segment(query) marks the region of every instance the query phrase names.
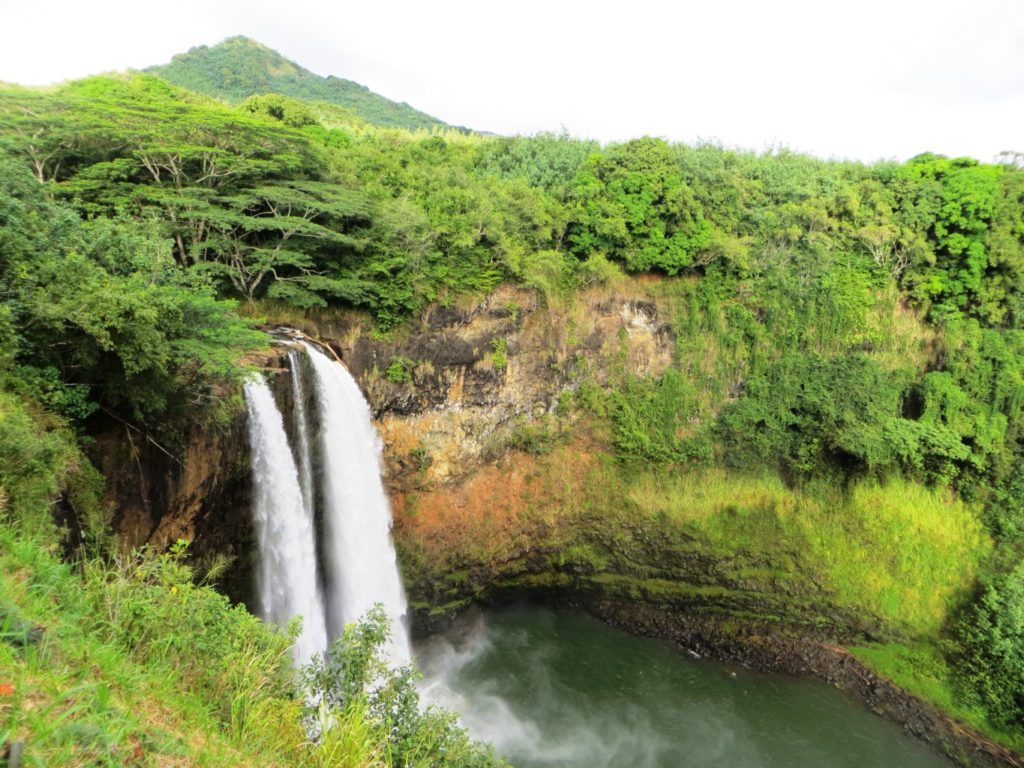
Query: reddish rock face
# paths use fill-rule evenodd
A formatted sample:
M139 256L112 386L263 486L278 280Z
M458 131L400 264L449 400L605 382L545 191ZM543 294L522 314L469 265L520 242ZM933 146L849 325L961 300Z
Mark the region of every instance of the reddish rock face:
M430 306L418 321L385 339L371 333L365 319L353 314L298 324L303 331L330 344L353 373L370 402L385 446L385 478L396 515L396 532L407 550L429 551L445 562L457 560L468 537L491 539L495 553L530 545L531 539L557 528L548 520L539 527L525 518L522 510L537 506L549 491L527 476L535 462L517 441L543 438L554 431L569 435L578 420L558 406L584 382L605 385L613 374L659 375L671 362L675 340L657 305L639 281L617 290L603 289L585 293L570 307L542 307L535 293L508 287L499 288L481 302L459 306ZM179 456L170 456L144 438L115 424L98 436L94 452L116 510L114 524L127 548L149 545L161 550L178 539L193 541L192 554L201 560L218 554L236 558L224 588L235 598L246 599L253 537L249 520L249 472L244 414L240 411L231 425L219 430L190 429ZM272 372L287 370L287 356L275 349L248 359ZM287 376L278 376L275 389L284 406L290 395Z

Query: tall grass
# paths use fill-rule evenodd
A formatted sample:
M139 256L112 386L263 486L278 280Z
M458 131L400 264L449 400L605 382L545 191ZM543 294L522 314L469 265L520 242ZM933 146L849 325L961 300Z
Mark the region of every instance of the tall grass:
M490 748L471 742L449 713L420 706L412 668L392 672L379 654L390 628L380 611L348 628L327 659L296 672L287 654L294 636L261 622L208 587L194 582L192 572L183 564L181 544L164 555L135 554L108 561L90 561L74 568L57 560L45 547L0 525L0 738L24 743L24 766L172 766L318 768L503 768Z
M284 683L282 661L289 641L250 616L246 619L209 588L193 585L181 565L172 558L124 559L112 565L90 562L81 573L56 559L46 546L0 526L0 605L10 621L42 629L40 642L24 646L0 641L0 685L10 685L14 693L0 696L0 727L6 739L25 742L25 766L256 766L319 765L302 723L300 702Z
M629 482L627 497L637 510L657 517L697 538L708 551L735 564L744 560L766 560L779 570L779 577L795 576L820 589L826 602L880 622L889 630L915 637L937 636L955 606L964 598L992 545L973 510L947 493L904 480L864 481L845 493L823 486L791 490L776 476L747 476L710 468L683 475L643 474Z

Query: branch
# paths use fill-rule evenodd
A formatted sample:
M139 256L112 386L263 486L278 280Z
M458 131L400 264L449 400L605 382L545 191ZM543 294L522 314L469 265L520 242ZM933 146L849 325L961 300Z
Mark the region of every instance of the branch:
M303 341L307 342L327 351L337 362L347 368L345 364L333 347L325 342L313 338L295 329L289 329L288 334Z
M101 410L109 416L145 438L158 449L178 464L179 466L184 467L184 464L176 457L154 439L149 433L142 430L120 417L105 406L101 406Z

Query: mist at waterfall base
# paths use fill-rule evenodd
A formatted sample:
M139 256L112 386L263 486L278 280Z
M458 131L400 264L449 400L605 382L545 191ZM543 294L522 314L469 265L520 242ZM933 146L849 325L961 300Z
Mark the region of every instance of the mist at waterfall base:
M391 512L381 479L381 441L372 424L370 407L346 368L305 341L289 352L291 395L291 442L283 415L268 384L258 375L245 384L253 478L253 520L258 542L257 565L258 614L284 628L293 617L302 616L302 630L292 650L298 666L325 654L330 642L341 635L345 625L360 619L376 604L382 605L391 623L391 636L385 654L392 667L402 666L412 660L406 625L406 602L390 534Z
M475 738L488 741L517 768L622 768L881 768L948 768L951 763L822 681L752 673L744 669L683 656L669 644L616 631L583 614L522 607L484 613L462 620L448 632L419 644L417 656L424 678L420 687L426 700L459 713L461 722Z

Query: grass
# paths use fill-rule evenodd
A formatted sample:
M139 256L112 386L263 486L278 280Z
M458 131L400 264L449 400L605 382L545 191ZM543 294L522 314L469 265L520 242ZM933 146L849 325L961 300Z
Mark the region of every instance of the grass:
M890 625L904 628L918 637L936 636L941 632L953 607L965 599L983 562L991 550L991 543L975 513L962 502L942 492L906 481L894 480L884 484L874 482L856 485L839 524L833 525L821 539L813 542L820 562L829 566L829 574L839 602L853 605L859 601Z
M472 742L447 711L420 708L412 667L391 670L380 653L390 627L380 607L347 628L326 657L296 673L289 652L298 626L283 632L261 621L208 587L194 583L192 571L183 564L183 543L158 556L146 554L85 561L73 566L60 562L48 548L0 524L0 743L22 742L24 766L165 768L171 766L289 768L430 768L504 768L490 747Z
M183 636L175 638L175 624L164 625L153 637L130 648L123 637L102 628L97 602L111 601L127 607L129 593L161 594L169 606L180 597L193 603L206 599L206 588L194 602L191 586L157 588L119 569L105 572L103 578L88 582L39 543L0 527L0 605L18 621L43 628L40 642L23 646L0 641L0 741L23 741L25 766L266 766L299 764L309 750L296 702L251 685L254 670L267 664L267 658L245 658L245 651L230 656L231 671L214 654L195 653L192 663L223 679L219 688L202 685L196 674L169 650L177 640L192 642L197 627L183 619L178 626ZM137 627L148 620L136 615ZM240 649L245 647L245 637L238 637Z
M744 559L771 563L765 582L774 575L779 581L802 580L809 589L819 588L828 603L882 623L887 630L913 637L937 636L953 608L965 595L992 546L973 510L945 493L903 480L862 482L844 495L827 488L790 489L775 476L746 476L711 468L682 475L641 474L628 485L627 496L635 509L659 518L701 541L706 550L727 562L727 568L740 568Z
M453 584L445 573L476 571L475 590L492 578L503 583L525 578L522 553L526 544L534 552L532 570L543 568L583 575L592 583L628 589L628 579L643 581L638 590L671 581L712 590L723 603L732 601L747 610L759 599L772 610L807 622L835 613L871 636L907 640L939 636L953 610L963 601L992 546L973 508L947 493L905 480L861 481L845 491L825 485L793 489L774 474L750 475L710 467L683 472L644 469L614 461L597 445L576 439L542 455L517 454L514 464L483 468L458 488L425 488L418 492L416 516L403 515L396 532L405 551L419 554L404 559L414 596L420 585L444 585L446 600L468 596L469 585ZM659 590L670 600L674 591Z

